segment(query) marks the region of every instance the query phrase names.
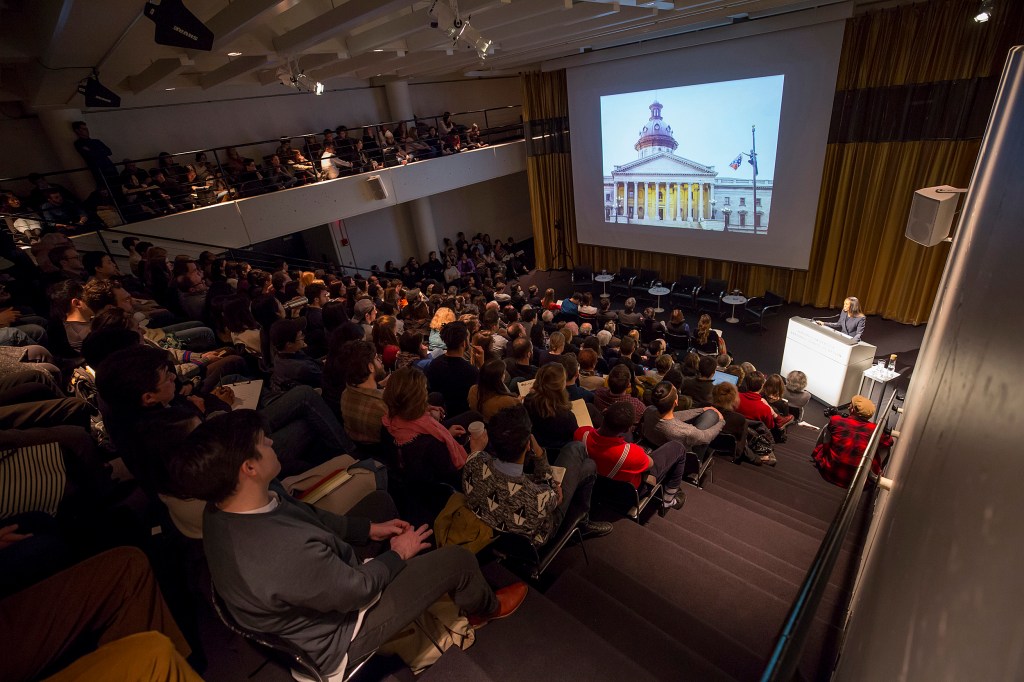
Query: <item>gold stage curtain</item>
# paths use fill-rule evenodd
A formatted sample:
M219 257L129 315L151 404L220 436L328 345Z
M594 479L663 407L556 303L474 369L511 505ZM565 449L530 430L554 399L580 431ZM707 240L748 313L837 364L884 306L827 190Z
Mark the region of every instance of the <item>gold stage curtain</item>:
M555 225L560 221L568 254L575 259L577 249L571 163L567 138L552 142L560 133L559 124L534 126L527 123L525 128L528 153L527 170L536 258L538 267L546 268L554 266L559 238ZM523 103L523 121L532 122L568 121L568 101L565 70L550 73L527 73L522 76L524 94ZM565 266L566 261L564 257L558 259L558 266Z
M858 295L867 312L914 325L927 321L949 250L948 244L925 248L903 237L914 189L941 184L967 187L980 145L980 139L917 140L887 142L838 142L827 145L809 268L804 271L657 253L623 250L577 243L569 149L528 148L527 166L538 267L545 268L564 265L554 260L558 236L553 228L557 218L564 224L566 245L575 262L613 271L626 267L654 269L668 282L683 274L727 279L729 286L757 296L769 289L794 302L822 307L838 307L847 295ZM998 0L992 21L981 25L971 20L978 8L978 0L934 0L861 14L847 21L837 85L841 91L999 76L1009 47L1024 40L1024 2ZM525 123L569 116L565 71L523 74Z

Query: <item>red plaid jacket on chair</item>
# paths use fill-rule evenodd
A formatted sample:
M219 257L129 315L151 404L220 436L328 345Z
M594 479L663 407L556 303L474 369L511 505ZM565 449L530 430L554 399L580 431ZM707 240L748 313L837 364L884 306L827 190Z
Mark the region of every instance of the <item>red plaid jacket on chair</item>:
M861 457L876 425L853 417L836 416L831 417L822 441L815 446L813 458L823 478L836 485L844 488L849 486L854 476ZM871 470L874 475L880 474L880 464L879 453L882 448L892 447L893 439L887 435L883 435L880 447L871 464Z

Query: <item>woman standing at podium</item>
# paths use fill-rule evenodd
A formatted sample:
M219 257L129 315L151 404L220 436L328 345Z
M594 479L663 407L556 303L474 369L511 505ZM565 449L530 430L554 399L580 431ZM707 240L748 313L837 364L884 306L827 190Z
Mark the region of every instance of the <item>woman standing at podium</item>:
M859 342L864 332L866 320L865 316L861 310L859 300L852 296L845 299L842 312L841 313L838 322L830 323L819 321L815 322L819 325L828 327L839 331L842 333L852 337L855 342Z

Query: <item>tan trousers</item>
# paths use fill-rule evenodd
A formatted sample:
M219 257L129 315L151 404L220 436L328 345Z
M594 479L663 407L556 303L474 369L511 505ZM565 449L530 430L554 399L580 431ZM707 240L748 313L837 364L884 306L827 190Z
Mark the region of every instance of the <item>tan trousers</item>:
M177 626L160 592L145 554L136 548L120 547L95 556L26 589L0 600L0 638L4 652L0 665L0 679L16 682L35 678L84 636L97 641L100 647L135 634L156 631L164 634L184 658L192 652Z
M202 678L191 668L168 637L160 633L151 631L129 636L104 645L97 650L79 659L63 670L45 680L45 682L202 682Z

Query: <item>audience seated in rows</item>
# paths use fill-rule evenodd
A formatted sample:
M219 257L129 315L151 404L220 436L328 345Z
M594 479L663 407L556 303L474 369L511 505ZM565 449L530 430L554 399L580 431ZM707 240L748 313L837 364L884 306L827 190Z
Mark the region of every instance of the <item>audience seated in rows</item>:
M396 519L431 520L458 490L482 523L540 547L569 531L568 518L588 536L607 534L612 526L589 518L598 475L640 486L651 476L663 482L661 514L682 506L681 483L686 452L708 442L718 429L736 435L738 460L769 461L770 432L751 431L730 383L705 389L720 358L676 355L656 338L587 322L587 295L570 293L568 308L508 280L520 271L487 235L459 236L438 253L474 267L447 287L440 258L398 260L363 276L291 270L285 262L258 268L205 253L191 259L131 238L124 242L133 274L125 276L108 253L78 253L63 235L49 234L31 248L38 266L10 239L0 242L19 273L8 281L11 299L0 304L0 351L12 350L10 366L0 365L0 444L17 449L53 445L74 484L54 518L36 506L1 522L0 571L9 590L20 590L111 544L171 543L170 554L189 555L201 538L218 593L237 622L293 640L327 672L361 658L443 592L452 590L475 624L512 612L526 591L521 587L493 595L471 554L451 546L425 553L429 533ZM340 454L365 463L393 484L383 481L340 517L291 498L277 476L287 473L320 481ZM179 182L192 172L164 157L160 173ZM687 399L681 388L720 410L676 411ZM181 627L194 650L202 642L187 609ZM594 426L581 429L571 405L582 400ZM774 391L743 388L782 408L777 379ZM201 596L177 590L173 604L187 604ZM151 527L167 517L163 537L150 535ZM165 571L183 580L184 567L174 564ZM47 553L28 552L43 542L53 543ZM417 487L442 495L421 500ZM532 379L534 384L520 399L520 383ZM137 663L149 655L140 649L130 654ZM242 399L251 399L256 410L242 409Z

